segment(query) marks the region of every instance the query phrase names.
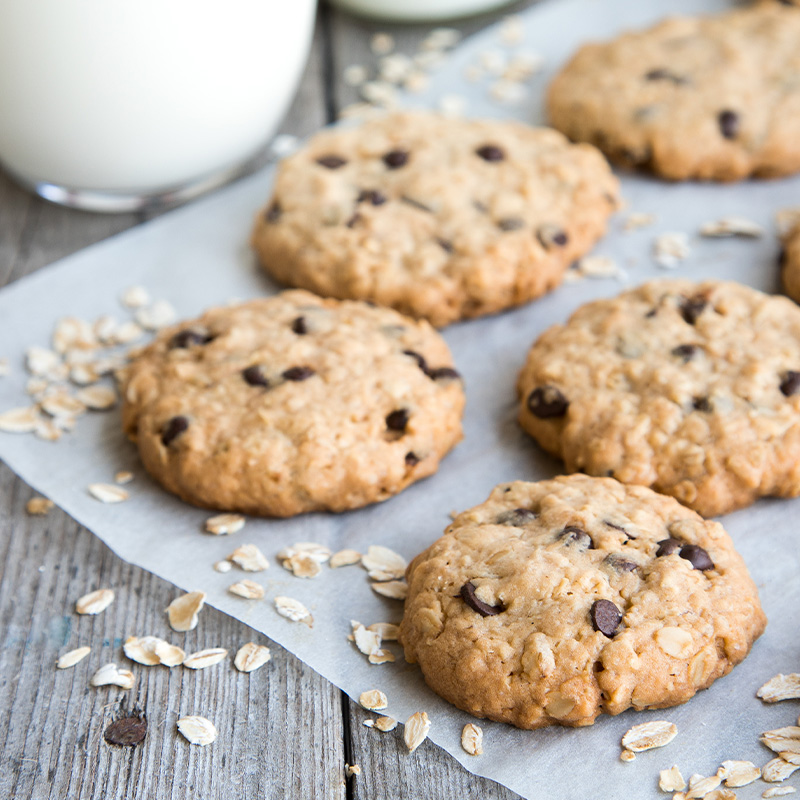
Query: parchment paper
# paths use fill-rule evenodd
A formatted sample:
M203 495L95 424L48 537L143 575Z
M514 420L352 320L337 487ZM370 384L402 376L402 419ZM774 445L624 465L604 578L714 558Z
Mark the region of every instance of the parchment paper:
M724 519L759 587L770 625L748 659L731 674L681 708L600 718L592 728L525 732L485 721L485 755L471 758L460 749L460 729L471 718L438 699L425 686L416 668L405 663L396 644L397 663L372 667L347 639L351 622L399 621L403 604L375 596L361 567L327 569L313 581L296 578L275 563L275 552L296 541L315 541L365 552L369 544L387 544L409 559L441 534L451 512L482 502L496 483L514 479L538 480L558 474L560 467L519 430L516 420L514 381L532 339L586 301L623 290L622 282L606 279L566 285L533 304L502 315L450 327L444 332L467 384L466 440L445 460L438 474L380 505L338 516L318 514L282 521L250 519L242 533L220 538L200 532L208 513L188 507L159 489L140 469L134 448L120 434L118 412L84 415L75 432L55 444L22 435L0 434L0 456L22 477L103 539L116 553L187 590L205 589L211 604L264 632L355 698L365 689L379 687L390 697L388 713L402 720L422 709L432 718L431 737L471 771L497 780L526 797L571 800L664 797L657 790L658 770L677 763L686 777L695 772L713 774L723 759L749 759L761 766L772 757L756 738L764 730L796 723L798 702L764 706L753 694L773 674L800 669L800 639L797 635L800 501L767 500ZM91 319L108 312L124 315L115 298L135 282L170 300L182 315L193 316L210 305L276 290L256 269L246 244L252 217L269 193L273 173L269 169L208 198L54 264L0 292L0 354L12 359L13 373L0 381L0 410L25 404L23 352L30 344L47 344L56 318L69 314ZM622 179L630 210L657 213L656 225L634 233L622 233L623 212L596 252L611 255L628 270L628 286L665 273L650 260L652 237L662 231L692 233L692 255L674 271L678 276L730 278L770 291L778 289L777 242L772 232L772 215L776 209L800 203L800 179L734 185L672 185L630 175ZM622 26L642 25L670 12L713 11L730 5L718 0L563 0L536 6L525 14L526 46L546 56L548 70L534 82L530 98L520 106L501 108L488 100L488 85L463 81L463 67L500 43L497 30L489 30L462 45L433 81L430 93L414 103L431 104L445 92L468 97L468 114L541 120L541 90L556 68L582 40L610 35ZM245 601L225 592L242 573L216 574L211 565L245 542L256 543L273 561L269 571L256 576L268 589L265 601ZM620 735L633 724L663 718L676 722L680 734L666 749L647 752L625 765L618 760ZM695 234L703 221L737 214L761 223L770 233L759 241L700 241ZM109 481L119 468L134 471L129 502L103 506L86 493L90 481ZM312 630L277 616L271 600L284 593L310 606L316 620ZM759 797L766 785L760 782L736 791L743 800Z

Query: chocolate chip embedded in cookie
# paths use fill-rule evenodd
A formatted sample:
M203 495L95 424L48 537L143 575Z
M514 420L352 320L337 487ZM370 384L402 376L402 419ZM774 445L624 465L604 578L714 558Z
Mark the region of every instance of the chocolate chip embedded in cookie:
M612 479L575 475L537 483L519 482L497 486L486 502L458 515L441 538L413 560L407 571L409 589L399 636L409 661L418 663L429 686L440 695L471 714L531 729L553 724L576 726L591 725L599 714L673 706L684 702L742 661L766 624L753 581L724 529L671 499L643 487L626 486Z
M260 515L287 516L313 510L341 511L385 499L436 470L442 457L460 440L464 392L446 343L428 323L411 320L393 311L350 301L324 300L303 291L288 291L273 297L211 310L196 320L184 322L160 334L153 343L139 352L125 371L122 388L124 429L137 444L146 469L168 490L198 506ZM329 158L325 169L341 169Z
M649 169L668 179L738 180L749 176L772 177L800 171L800 135L797 121L800 116L800 17L796 9L777 2L763 2L755 6L708 17L667 19L646 30L624 33L612 41L584 45L551 83L547 101L551 123L574 141L592 142L618 164Z
M357 128L324 130L280 165L271 202L256 220L252 241L265 270L282 283L308 289L324 296L369 300L440 325L495 312L533 300L559 284L569 264L588 250L605 230L607 219L616 206L619 185L602 156L592 146L571 144L559 133L514 122L457 120L425 112L405 112L367 121Z
M547 330L532 347L518 381L521 426L547 450L563 459L568 472L582 471L594 476L612 476L625 483L645 485L676 498L708 517L746 506L762 496L800 496L800 309L786 298L769 296L746 286L725 282L654 281L615 297L583 305L566 323Z

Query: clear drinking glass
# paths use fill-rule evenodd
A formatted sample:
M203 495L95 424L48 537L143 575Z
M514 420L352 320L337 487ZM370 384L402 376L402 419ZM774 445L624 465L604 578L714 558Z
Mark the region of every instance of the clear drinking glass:
M232 178L266 143L288 108L307 57L314 23L316 0L0 0L0 162L16 180L54 202L95 210L124 211L192 196Z

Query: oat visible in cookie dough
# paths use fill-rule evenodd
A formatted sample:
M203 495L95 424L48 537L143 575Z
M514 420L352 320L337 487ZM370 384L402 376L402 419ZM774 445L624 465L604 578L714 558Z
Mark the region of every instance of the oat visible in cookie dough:
M573 140L594 143L613 160L624 165L647 168L664 177L677 180L693 178L729 181L753 176L772 177L800 171L800 13L775 1L711 17L673 17L642 31L624 33L612 41L584 45L550 85L547 108L553 125Z
M708 517L743 507L763 496L793 497L800 494L800 309L784 297L771 296L740 284L720 282L654 281L615 297L583 305L566 323L547 330L533 346L518 380L521 426L547 450L563 459L568 472L582 471L595 476L612 476L625 483L640 484L673 496Z
M127 434L136 442L147 470L168 490L198 506L258 515L287 516L314 510L342 511L385 499L436 470L440 460L460 439L464 392L445 341L425 322L417 322L390 310L350 301L323 300L304 291L287 291L276 296L211 310L197 319L166 330L136 356L123 375L123 423Z
M418 663L429 686L441 696L471 714L530 728L555 724L589 726L600 713L617 714L627 709L664 708L682 703L739 664L766 625L754 584L722 525L706 520L674 500L643 487L623 485L612 479L573 475L536 483L518 482L497 486L486 502L458 515L439 540L411 562L408 572L409 591L399 635L409 661ZM701 569L681 553L688 546L705 552L713 567ZM681 549L663 552L660 544L673 538ZM598 605L614 613L598 624Z
M257 218L252 241L265 270L282 283L309 289L324 296L369 300L440 325L495 312L532 300L558 285L569 265L588 250L604 232L607 219L617 205L618 183L600 154L588 145L572 145L559 133L514 122L457 120L427 112L406 112L373 119L356 128L324 130L280 166L270 204Z

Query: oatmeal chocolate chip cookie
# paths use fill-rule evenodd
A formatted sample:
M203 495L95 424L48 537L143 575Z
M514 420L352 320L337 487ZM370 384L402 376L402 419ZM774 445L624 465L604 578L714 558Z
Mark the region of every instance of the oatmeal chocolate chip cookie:
M588 145L572 145L557 131L531 128L516 122L454 120L426 112L398 113L365 122L359 128L325 130L310 140L304 149L284 161L278 171L272 200L256 221L252 242L266 271L281 282L333 297L369 300L440 325L495 312L535 299L559 284L567 267L604 233L607 219L617 205L618 183L600 153Z
M122 384L124 429L137 444L146 469L167 489L194 505L259 515L286 516L314 510L343 511L386 499L412 483L435 472L442 457L460 440L464 392L446 343L429 325L365 303L324 300L303 291L288 291L276 296L211 310L195 320L172 327L143 349L126 369Z
M643 485L672 496L706 516L722 514L747 505L764 496L794 497L800 494L800 309L785 297L771 296L740 284L712 281L702 282L654 281L610 299L597 300L582 307L564 324L548 329L531 348L518 382L521 426L548 451L564 459L567 471L614 477L623 482Z
M800 209L798 209L795 222L789 226L787 230L782 232L781 277L786 294L800 304Z
M629 708L661 708L683 703L743 660L766 623L752 579L722 526L649 489L624 485L612 479L575 475L537 483L517 482L496 487L486 502L457 516L439 540L412 561L407 571L409 587L400 634L407 660L418 663L429 686L441 696L471 714L531 729L553 724L590 725L600 713L617 714Z
M668 19L644 31L625 33L613 41L583 46L548 88L548 110L553 125L574 140L594 143L617 163L648 168L664 177L677 180L693 178L729 181L751 176L766 177L786 175L800 170L800 13L780 3L766 3L712 17Z

